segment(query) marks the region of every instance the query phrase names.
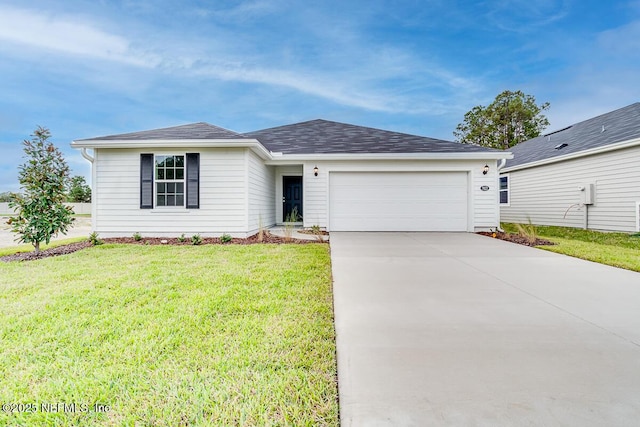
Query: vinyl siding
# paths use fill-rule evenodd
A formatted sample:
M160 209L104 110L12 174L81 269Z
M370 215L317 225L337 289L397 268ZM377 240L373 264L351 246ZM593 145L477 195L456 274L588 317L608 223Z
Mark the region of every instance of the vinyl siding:
M140 209L140 154L153 152L153 150L129 149L97 149L94 164L94 228L102 237L119 236L130 236L137 231L144 236L178 236L183 233L188 236L198 233L204 236L218 236L224 233L229 233L236 236L245 236L247 231L247 181L245 149L221 149L181 148L176 150L164 149L153 154L183 154L187 152L200 152L200 209L168 208Z
M261 158L252 151L246 150L248 175L249 235L257 232L260 226L265 227L269 227L275 224L275 207L273 202L275 197L275 168L272 166L266 166Z
M417 161L409 160L381 161L364 161L306 162L303 167L304 171L303 185L304 191L304 227L315 225L322 227L328 227L329 174L333 171L353 172L364 171L459 171L468 173L468 231L482 230L497 227L499 223L498 192L498 178L496 172L497 161ZM482 170L485 164L489 164L490 168L488 175L482 175ZM314 176L313 169L317 165L319 170L318 177ZM489 186L488 192L480 190L483 185Z
M598 230L632 232L636 231L636 202L640 201L640 146L546 165L509 172L510 198L510 206L501 206L501 220L505 222L531 222L535 224L575 227L584 228L587 208L578 206L583 200L583 193L578 189L588 183L595 183L595 204L588 206L588 228Z

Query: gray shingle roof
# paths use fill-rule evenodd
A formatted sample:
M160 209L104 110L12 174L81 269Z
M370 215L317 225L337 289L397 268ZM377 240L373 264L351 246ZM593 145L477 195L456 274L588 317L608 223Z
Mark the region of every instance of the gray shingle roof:
M640 137L640 103L635 103L628 106L587 120L568 127L521 143L511 148L510 151L514 154L514 158L506 162L507 168L553 158L630 140Z
M465 152L495 152L499 151L482 147L425 137L336 122L318 119L299 123L245 133L242 136L258 139L269 151L287 154L320 154L343 153L456 153Z
M176 140L187 139L191 140L204 139L244 139L241 135L235 132L206 123L202 122L151 130L120 134L77 140L80 141L103 140L153 140L157 139L164 140Z

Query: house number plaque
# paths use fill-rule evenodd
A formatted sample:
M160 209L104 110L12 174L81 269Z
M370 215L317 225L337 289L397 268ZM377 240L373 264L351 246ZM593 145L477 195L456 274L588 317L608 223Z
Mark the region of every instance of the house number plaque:
M491 188L488 186L484 185L479 188L483 191L487 191Z

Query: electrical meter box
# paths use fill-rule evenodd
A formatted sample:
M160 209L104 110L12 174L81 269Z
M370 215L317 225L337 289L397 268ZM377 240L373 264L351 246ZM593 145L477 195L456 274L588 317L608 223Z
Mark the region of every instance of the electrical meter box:
M581 195L581 203L585 205L593 205L595 202L595 184L589 183L584 185L580 187Z

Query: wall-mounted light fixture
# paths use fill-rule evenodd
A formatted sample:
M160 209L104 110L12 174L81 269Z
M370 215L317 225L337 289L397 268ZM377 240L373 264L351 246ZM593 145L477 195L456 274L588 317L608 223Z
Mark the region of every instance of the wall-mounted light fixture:
M316 176L318 176L318 172L319 170L317 166L315 166L313 170L314 174L314 176L318 177Z
M483 169L482 171L483 175L486 175L489 171L489 166L486 164Z

